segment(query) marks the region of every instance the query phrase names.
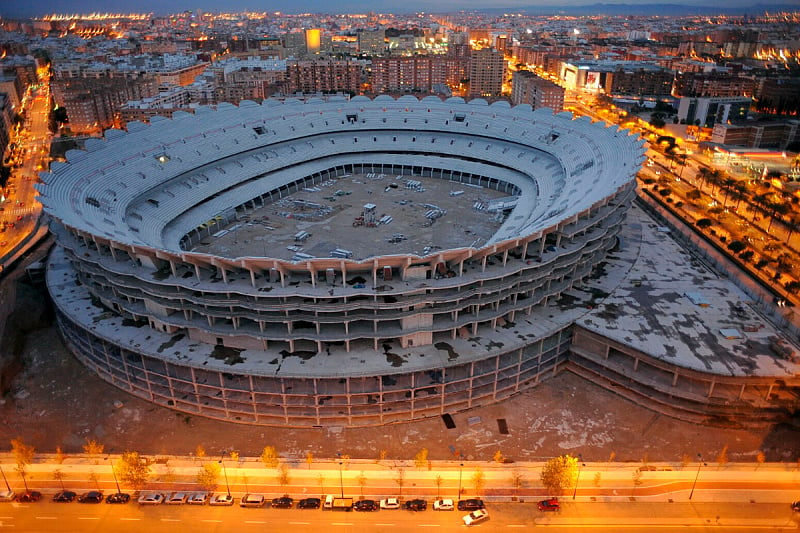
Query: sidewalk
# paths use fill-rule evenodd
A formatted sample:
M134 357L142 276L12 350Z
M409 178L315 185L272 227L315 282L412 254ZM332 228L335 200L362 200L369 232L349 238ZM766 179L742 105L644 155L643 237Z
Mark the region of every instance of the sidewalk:
M213 462L222 465L217 490L226 490L226 481L233 493L260 492L274 497L286 493L294 496L344 492L351 495L396 496L456 497L460 485L463 498L478 495L488 501L534 500L549 496L539 478L544 463L515 463L434 461L424 468L416 468L413 461L350 460L341 462L329 459L316 459L309 465L303 460L283 460L280 464L288 466L288 484L281 484L279 468L266 468L258 458L249 457L234 461L226 457L222 464L219 457L201 458L158 456L152 464L147 490L201 490L194 480L203 464ZM795 464L777 463L732 463L724 465L692 463L686 466L669 463L584 463L580 470L577 486L564 491L563 499L571 498L574 492L576 500L604 502L646 501L651 502L688 501L691 492L693 502L731 502L786 503L800 498L800 470ZM27 485L46 491L57 491L62 485L54 476L56 469L62 473L64 487L79 490L99 488L107 491L116 490L110 466L119 456L70 456L58 465L53 456L37 456L38 462L27 466ZM22 490L22 482L11 454L2 453L0 463L13 490Z

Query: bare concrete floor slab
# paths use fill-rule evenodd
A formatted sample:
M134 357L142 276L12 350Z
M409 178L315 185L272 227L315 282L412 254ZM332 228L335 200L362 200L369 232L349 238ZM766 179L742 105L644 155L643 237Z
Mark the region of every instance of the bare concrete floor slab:
M388 459L411 459L420 448L429 448L431 459L452 459L459 453L469 460L490 460L497 450L513 460L538 460L564 453L581 454L586 461L607 460L613 451L617 461L661 460L678 462L683 455L713 457L727 444L730 461L753 461L759 449L765 450L768 461L797 461L800 454L800 430L782 426L750 431L709 428L677 421L643 409L570 373L564 373L508 401L492 406L452 415L456 427L448 430L440 418L418 422L371 428L286 429L248 426L207 420L158 407L128 395L91 374L62 345L54 327L28 335L23 357L25 366L0 408L0 443L19 436L42 452L53 452L60 445L66 453L78 453L87 439L93 438L104 444L107 452L120 452L130 448L148 454L190 454L201 444L209 454L234 449L247 456L257 456L265 445L274 445L284 457L303 458L308 450L318 457L329 457L341 452L355 458L376 458L385 449ZM505 420L509 434L502 434L497 420Z

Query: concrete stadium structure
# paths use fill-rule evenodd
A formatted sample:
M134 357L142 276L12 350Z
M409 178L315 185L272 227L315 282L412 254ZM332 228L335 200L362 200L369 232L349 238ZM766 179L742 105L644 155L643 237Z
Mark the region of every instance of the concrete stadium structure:
M357 97L349 100L242 103L134 124L87 142L85 151L69 151L66 163L54 163L38 187L59 243L49 260L48 283L64 339L79 359L110 383L150 401L199 415L254 424L307 426L384 424L441 415L499 401L536 384L565 365L576 315L566 312L544 320L524 320L587 279L618 243L618 234L635 195L635 176L644 158L643 141L628 132L559 113L479 100ZM271 252L244 255L193 251L253 212L307 190L351 176L383 172L404 180L444 180L458 186L498 191L506 199L498 209L499 229L485 242L418 253L372 254L368 247L335 257L296 255L289 260Z

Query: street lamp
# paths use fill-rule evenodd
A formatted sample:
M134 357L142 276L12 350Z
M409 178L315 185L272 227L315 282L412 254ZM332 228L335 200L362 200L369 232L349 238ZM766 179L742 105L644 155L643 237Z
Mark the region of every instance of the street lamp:
M219 461L219 462L222 466L224 474L226 485L227 494L230 498L230 489L227 475L226 468L224 462L224 453L223 455Z
M462 463L460 463L459 475L458 490L458 498L456 499L460 500L461 496L461 487L463 468L464 465L462 461Z
M582 456L583 455L579 454L578 457L579 462L575 485L573 493L573 500L575 500L581 471L581 468L586 465L581 461L583 461Z
M696 474L689 497L689 500L691 500L696 486L700 471L701 467L706 464L702 461L702 456L699 452L697 455L698 459L698 468Z
M344 498L343 487L343 477L342 470L343 462L341 461L339 462L340 480L340 488L341 498Z
M121 489L119 485L118 481L116 477L115 470L112 461L111 466L112 473L117 489L118 493L121 493Z

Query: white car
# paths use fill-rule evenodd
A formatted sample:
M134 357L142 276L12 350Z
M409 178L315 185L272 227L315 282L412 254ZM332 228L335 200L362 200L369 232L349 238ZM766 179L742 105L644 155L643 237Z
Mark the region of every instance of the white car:
M174 492L167 498L165 503L171 505L180 505L185 503L188 497L188 494L183 492Z
M243 496L240 502L240 507L263 507L266 501L264 495L250 493Z
M386 499L380 499L380 509L400 509L400 501L396 498L388 498Z
M0 492L0 501L5 502L15 501L14 500L16 495L14 491L12 490L7 490L9 491L4 491Z
M186 501L187 504L200 505L205 505L208 501L208 493L201 492L199 493L194 493L190 495Z
M433 506L433 510L446 511L453 511L455 508L453 499L440 499L434 501Z
M215 494L211 497L209 501L209 505L216 506L231 506L234 502L234 498L230 494L224 493Z
M158 505L164 502L164 495L160 493L143 493L138 499L138 503L141 505Z
M479 509L472 512L462 518L465 525L468 526L482 522L488 520L489 516L488 512L484 509Z

